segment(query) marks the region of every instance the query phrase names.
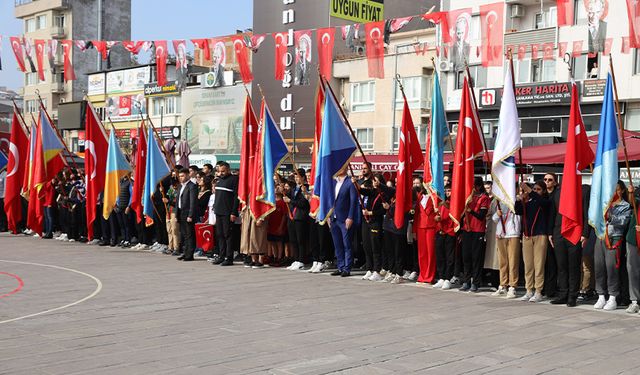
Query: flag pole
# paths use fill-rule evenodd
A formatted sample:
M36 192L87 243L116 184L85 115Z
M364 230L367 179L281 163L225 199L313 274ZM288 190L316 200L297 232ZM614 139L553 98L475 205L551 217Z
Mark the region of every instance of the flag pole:
M292 162L292 167L295 173L297 171L297 167L295 159L293 155L295 151L295 145L294 143L292 150L294 152L290 152L288 153L288 157ZM266 99L264 95L264 93L260 84L257 84L261 96L263 101L266 103ZM247 95L249 95L250 100L252 96L250 96L248 91L245 85L245 90L247 91Z
M52 127L55 131L59 140L60 140L68 154L72 156L71 159L72 163L76 170L80 169L79 168L75 161L73 157L74 154L70 152L66 143L62 137L59 131L53 122L48 113L44 105L38 89L36 89L35 92L38 98L41 108L44 112L48 119Z
M448 130L448 138L452 153L454 150L454 144L452 140L451 134L451 130L449 128L449 124L450 123L446 122ZM431 59L433 67L435 72L437 72L437 68L435 62L435 57L432 56ZM430 122L432 122L432 121L430 117Z
M26 126L26 123L22 113L20 111L14 99L13 98L11 99L13 104L15 113L18 115L21 120L21 124L20 125L22 129L26 134L30 134L30 130L29 132L28 129L25 130L24 126Z
M478 126L480 126L480 134L482 138L484 152L486 159L485 175L488 175L487 171L488 167L491 163L488 153L488 149L484 135L483 129L482 129L478 112L477 100L476 100L474 88L474 82L472 82L468 63L465 59L465 67L471 96L474 106L475 114L478 118Z
M162 139L157 132L157 130L154 125L148 114L147 115L147 120L149 123L151 127L156 138L160 141L159 143L162 150L165 156L165 160L167 160L171 166L171 169L175 168L176 164L174 158L167 158L168 154L168 150L165 147L163 141L162 143ZM141 112L140 111L140 116L143 121L144 121L144 119Z
M368 161L364 152L360 144L355 135L355 134L341 105L336 105L339 109L345 123L347 125L360 153L361 153L364 162L368 164ZM333 96L337 100L336 96L328 81L321 76L320 77L321 81L326 84L326 85Z
M619 108L619 100L616 81L613 63L612 54L609 54L610 71L612 76L613 86L615 98L615 107L621 135L624 153L626 167L628 175L629 183L631 187L634 191L632 176L631 172L630 167L626 142L624 131L624 124L622 120ZM638 212L636 203L635 194L631 200L633 208L634 218L638 224Z

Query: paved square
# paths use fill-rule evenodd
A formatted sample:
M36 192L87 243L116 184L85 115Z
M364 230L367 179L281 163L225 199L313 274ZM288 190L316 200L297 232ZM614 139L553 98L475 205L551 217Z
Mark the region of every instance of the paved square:
M170 256L112 248L4 235L0 236L0 374L331 374L390 374L394 373L473 374L596 374L637 373L636 360L640 355L639 316L629 316L621 309L613 313L592 311L590 305L574 309L488 297L488 292L475 295L453 291L441 291L413 284L393 285L363 281L354 276L348 279L276 269L251 270L240 267L215 267L203 260L183 264Z

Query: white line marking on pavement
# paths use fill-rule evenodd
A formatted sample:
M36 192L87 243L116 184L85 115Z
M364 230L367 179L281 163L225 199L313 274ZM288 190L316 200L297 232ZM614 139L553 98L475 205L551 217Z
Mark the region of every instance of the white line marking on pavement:
M96 289L89 295L81 299L63 306L58 307L35 313L27 315L6 320L0 321L0 324L8 323L24 319L42 315L56 311L68 308L86 301L96 296L101 290L103 285L101 281L93 275L73 269L59 266L35 263L18 261L4 260L0 260L2 262L20 264L52 268L76 273L92 279L97 285Z

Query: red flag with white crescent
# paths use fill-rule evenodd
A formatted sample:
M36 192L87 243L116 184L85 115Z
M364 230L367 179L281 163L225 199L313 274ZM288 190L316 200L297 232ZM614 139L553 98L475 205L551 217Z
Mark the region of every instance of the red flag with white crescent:
M254 166L256 142L257 142L258 121L251 103L250 97L246 95L243 120L242 139L240 158L240 162L238 188L238 198L245 206L249 206L249 199L255 199L255 195L251 194L251 187L253 179L252 175Z
M167 49L167 40L161 40L159 41L155 41L155 53L157 77L157 83L159 86L163 86L167 83L166 74L166 65L168 52Z
M366 40L366 50L368 65L368 76L374 78L384 78L384 21L380 21L376 22L370 22L365 24Z
M633 48L640 48L640 2L636 0L626 0L627 11L629 30L629 34L630 46Z
M553 60L555 59L554 54L554 44L555 43L552 42L548 43L544 43L543 46L543 59L546 60Z
M64 80L67 81L71 80L75 80L76 78L75 72L71 60L71 55L73 47L73 40L62 40L61 44L63 48L64 58Z
M207 61L211 60L211 51L209 46L210 40L211 39L205 38L203 39L191 39L192 44L193 42L194 47L202 51L203 56L203 60Z
M577 57L581 56L583 49L583 41L581 40L577 40L572 42L572 57Z
M275 79L279 81L283 81L287 63L286 59L287 47L287 42L288 36L286 32L282 32L278 33L272 33L275 43Z
M517 57L519 61L525 60L524 59L526 55L527 45L523 44L520 44L518 47L517 53Z
M108 139L100 120L91 104L87 102L86 119L85 127L86 129L85 153L86 189L86 203L87 233L89 241L94 238L93 224L96 218L98 196L104 190L105 180L106 162L108 150Z
M413 18L413 16L408 16L410 17L404 17L392 19L389 26L389 30L392 34L399 31L407 25Z
M567 51L568 46L568 42L558 42L558 57L563 58L565 54Z
M9 230L14 234L17 234L18 228L18 224L22 219L22 205L21 194L26 168L29 149L29 140L27 132L25 130L25 125L18 113L18 109L14 107L11 131L5 188L4 209L6 213Z
M482 36L482 43L481 47L482 53L482 65L486 67L491 66L503 66L504 26L504 9L505 5L501 2L491 4L488 4L480 6L480 20Z
M196 247L203 249L204 252L209 252L213 250L215 242L214 233L214 226L206 223L199 223L195 225L196 233Z
M335 28L331 27L318 29L316 32L318 51L318 59L320 74L329 80L332 76L333 53L335 33Z
M10 41L11 45L13 51L19 68L21 72L26 72L26 70L24 60L24 54L22 44L20 37L10 37Z
M621 53L625 54L629 54L630 52L631 45L629 44L631 43L629 35L625 37L622 37L622 40Z
M102 60L106 60L108 52L107 43L106 41L94 40L91 41L91 42L96 50L100 53Z
M250 83L253 79L253 74L252 74L247 51L247 47L244 41L243 36L233 36L232 39L234 49L236 58L236 62L238 63L241 76L242 80L244 84Z
M566 26L572 26L574 22L574 0L556 0L557 14L557 24L559 27Z
M125 49L131 53L135 55L137 55L146 43L145 41L122 41L122 44Z
M539 44L532 44L531 47L531 59L534 60L538 59L538 54L540 46Z
M44 40L37 39L36 41L35 39L36 60L37 64L38 76L40 81L44 81L45 80L44 71L44 57L46 45Z

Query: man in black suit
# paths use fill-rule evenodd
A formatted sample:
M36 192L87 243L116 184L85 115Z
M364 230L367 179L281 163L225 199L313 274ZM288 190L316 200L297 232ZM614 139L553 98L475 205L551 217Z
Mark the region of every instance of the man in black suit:
M177 213L180 231L180 235L182 240L183 255L179 256L176 260L192 261L195 247L195 219L197 191L196 185L189 179L189 172L186 168L179 171L179 180L181 184L177 200Z
M232 237L232 226L238 216L238 208L239 204L238 197L238 175L231 175L229 163L221 161L218 165L219 178L215 188L215 192L214 211L216 215L216 240L219 248L220 258L212 264L219 264L222 266L229 266L233 265L234 251Z

